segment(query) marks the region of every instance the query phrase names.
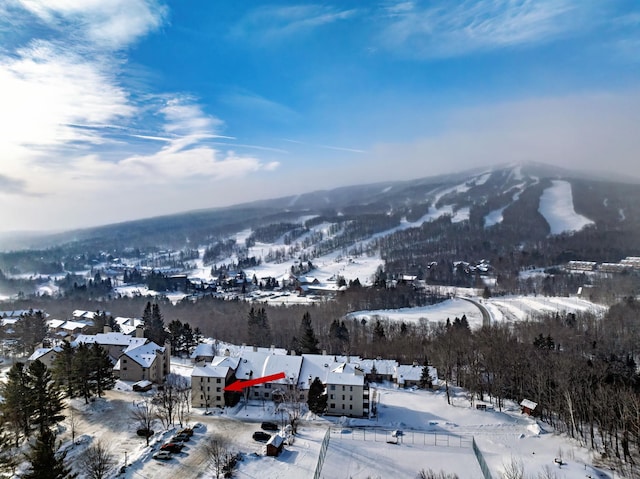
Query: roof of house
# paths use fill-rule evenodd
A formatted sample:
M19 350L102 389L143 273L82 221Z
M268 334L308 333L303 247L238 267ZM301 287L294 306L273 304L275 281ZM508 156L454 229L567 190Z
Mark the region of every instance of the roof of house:
M363 386L364 384L364 372L355 365L350 363L341 363L327 374L326 384L340 385Z
M424 366L414 365L398 365L395 370L394 377L398 384L404 384L405 381L420 381L422 374Z
M36 349L32 355L28 358L28 361L34 361L42 357L51 352L55 352L56 353L61 351L61 348L57 347L55 348L40 348Z
M268 441L266 444L268 446L272 446L278 448L282 446L284 442L284 437L278 434L274 434Z
M226 378L230 368L223 366L217 366L205 365L203 366L197 366L193 368L192 372L191 377L207 377L222 378Z
M151 341L140 346L133 345L126 349L123 354L127 356L145 368L151 367L156 358L156 352L164 353L164 348L159 346L155 343Z
M360 358L354 357L327 355L313 354L302 354L303 360L299 376L298 387L303 390L309 389L310 385L317 376L322 383L326 383L327 376L331 370L338 366L342 363L351 360L360 362Z
M55 319L51 319L51 320L46 321L46 323L49 328L54 328L52 329L58 328L63 325L66 321L64 320Z
M238 357L222 356L215 356L211 362L211 366L218 366L227 367L235 371L238 367L241 360L242 359Z
M374 366L378 374L385 375L393 375L398 364L397 360L381 359L361 359L358 363L359 367L367 374L371 374L372 370Z
M72 331L78 329L82 329L88 326L87 325L87 324L82 322L72 321L65 321L60 327L65 330Z
M139 346L144 344L148 340L145 338L135 338L119 332L110 332L108 333L99 333L95 335L78 335L75 342L90 344L97 343L103 346L117 346L128 347L134 344Z
M538 406L538 404L532 401L527 399L523 399L521 403L520 402L520 406L533 410Z
M214 357L216 354L216 346L211 343L199 343L194 350L190 356L191 359L195 359L195 358L203 356L207 357L209 356Z

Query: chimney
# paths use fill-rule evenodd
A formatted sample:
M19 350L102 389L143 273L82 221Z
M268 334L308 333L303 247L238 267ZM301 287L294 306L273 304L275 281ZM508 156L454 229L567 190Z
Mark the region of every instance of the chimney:
M138 338L144 338L144 328L141 326L137 326L135 332L135 337Z
M110 333L112 332L112 328L106 325L103 328L103 333Z
M272 352L275 351L275 345L270 345L270 349Z
M230 355L230 351L227 347L227 349L225 349L224 354L224 356L229 357Z
M326 349L323 349L322 351L322 355L325 356L327 353Z
M253 351L256 352L258 351L258 347L257 346L253 346Z
M290 352L291 357L292 356L296 356L296 351L292 349Z

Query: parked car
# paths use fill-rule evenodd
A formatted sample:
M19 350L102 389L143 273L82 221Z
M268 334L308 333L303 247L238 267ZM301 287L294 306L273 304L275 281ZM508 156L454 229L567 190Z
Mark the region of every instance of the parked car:
M176 443L170 442L162 445L160 449L163 451L168 451L172 453L179 453L183 449L184 445L180 443Z
M162 450L157 452L151 456L155 459L162 460L167 460L171 459L171 452L167 451L162 451Z
M190 437L189 435L185 434L178 434L174 436L173 436L171 440L171 442L185 442L189 441Z
M271 434L269 434L263 431L257 431L255 432L254 432L252 438L256 441L264 442L268 441L271 437Z
M185 428L177 432L178 435L185 434L189 436L190 438L194 433L194 432L193 428Z
M279 428L277 424L272 422L264 422L261 424L261 428L264 430L274 431L278 431Z
M154 433L154 431L150 429L144 428L138 428L136 432L138 436L147 437L151 437Z

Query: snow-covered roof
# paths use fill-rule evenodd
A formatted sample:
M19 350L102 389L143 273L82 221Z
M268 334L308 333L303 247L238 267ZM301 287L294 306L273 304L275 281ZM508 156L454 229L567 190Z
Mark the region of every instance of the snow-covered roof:
M278 448L283 444L284 440L283 436L282 436L278 434L275 434L267 441L266 446L270 445L275 447Z
M204 366L198 366L194 367L192 372L191 377L205 377L222 378L226 378L230 367L220 366L216 366L206 365Z
M424 366L418 365L398 365L395 370L394 377L398 384L404 384L405 381L420 381L422 374Z
M372 370L374 366L378 374L385 375L393 375L398 364L396 360L380 359L363 359L358 362L359 367L367 374L371 374Z
M164 352L164 348L159 346L152 341L140 346L132 345L125 350L123 354L129 357L142 366L142 367L147 368L151 367L156 358L156 351Z
M208 343L199 343L191 354L190 359L194 359L201 356L209 356L214 357L216 354L216 348L214 344Z
M351 363L342 363L328 373L326 381L326 384L342 385L363 386L364 384L364 372Z
M538 404L528 399L523 399L520 404L520 406L533 410L538 406Z
M61 348L55 347L57 348L40 348L36 349L33 353L28 359L28 361L34 361L40 358L53 351L57 352L56 353L61 351Z
M298 387L304 390L308 390L312 381L317 377L324 383L326 383L327 376L332 369L334 369L342 363L350 360L356 362L362 361L357 357L338 356L330 355L308 354L302 354L303 361L299 376Z
M47 326L50 328L54 329L58 328L63 325L66 321L64 320L55 319L51 319L51 320L46 321Z
M147 340L146 338L135 338L119 332L110 332L108 333L99 333L95 335L79 335L76 339L76 343L83 343L90 344L97 343L104 346L117 346L128 347L132 345L142 346Z
M266 376L276 374L281 372L285 372L285 378L271 382L278 384L296 384L299 376L303 359L301 356L297 356L273 354L268 356L263 366L261 376Z
M235 371L238 367L241 360L242 359L238 357L222 356L215 356L211 362L211 366L216 366L227 367Z
M72 314L72 316L76 319L80 318L85 319L93 319L96 314L95 312L80 310L74 310Z
M87 325L87 324L82 322L72 321L65 321L60 327L65 330L72 331L78 329L82 329L88 326Z

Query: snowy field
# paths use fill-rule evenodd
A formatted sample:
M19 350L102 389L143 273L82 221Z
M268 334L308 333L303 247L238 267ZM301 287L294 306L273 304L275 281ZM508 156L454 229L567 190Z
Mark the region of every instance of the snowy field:
M401 321L418 324L427 322L432 323L445 322L448 318L452 321L465 315L472 329L481 327L483 323L482 307L489 313L491 324L507 323L528 320L542 314L551 313L590 312L598 316L603 315L608 308L577 297L512 296L491 298L487 300L477 297L470 297L466 299L458 297L430 306L389 310L380 310L360 311L349 314L349 318L365 319L369 321L378 319L383 320Z
M586 477L613 479L606 471L594 469L591 452L564 436L555 434L546 425L520 413L516 405L512 404L502 412L490 409L480 411L471 406L463 390L454 392L453 405L448 405L443 391L399 390L391 386L373 385L379 399L378 418L369 419L326 418L307 414L292 444L286 446L279 457L265 457L263 444L253 441L251 436L263 419L280 423L281 416L271 403L251 402L246 406L240 405L224 413L206 416L199 410L193 412L190 424L198 423L195 435L182 452L167 461L159 461L151 458L162 442L170 438L175 429L164 430L157 424L149 447L135 433L135 425L130 418L129 413L144 396L130 391L126 384L118 383L119 390L108 392L107 398L86 405L80 400L73 400L78 444L65 443L71 463L75 463L86 448L99 439L110 446L118 461L118 467L128 461L126 472L117 476L126 479L177 477L184 479L214 477L207 469L204 448L208 437L215 433L228 437L232 449L244 455L233 477L260 479L296 479L313 477L324 436L329 429L330 439L321 477L329 479L374 478L414 478L421 469L456 473L462 479L481 479L480 467L470 444L475 440L495 478L499 477L512 458L522 463L527 477L537 477L546 467L556 474L557 479L582 479ZM393 437L393 430L403 430L402 437ZM553 461L561 456L564 464L560 467Z

